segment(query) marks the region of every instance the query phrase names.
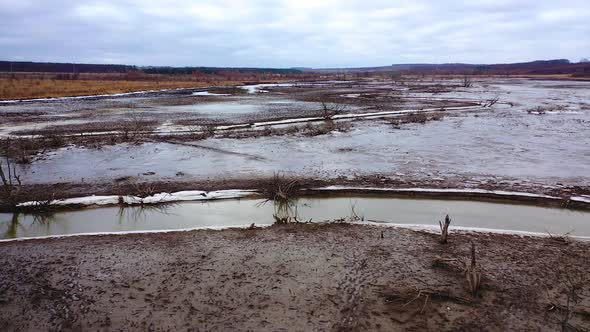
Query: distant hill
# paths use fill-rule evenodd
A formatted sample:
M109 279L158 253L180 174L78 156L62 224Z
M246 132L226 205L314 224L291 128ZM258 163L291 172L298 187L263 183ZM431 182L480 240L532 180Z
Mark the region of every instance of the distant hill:
M555 60L540 60L528 62L501 64L468 64L458 63L436 64L394 64L389 66L350 68L303 69L304 72L329 73L365 73L388 72L398 72L408 74L532 74L576 74L582 76L590 75L590 63L572 63L566 59L559 59Z
M525 74L532 75L565 74L582 77L590 77L590 63L586 62L572 63L566 59L558 59L556 60L542 60L518 63L498 64L471 64L457 63L435 64L395 64L388 66L352 68L313 68L297 67L285 69L277 68L263 68L197 67L177 67L157 66L139 67L130 65L110 64L41 63L37 62L20 62L0 61L0 72L9 72L20 73L24 72L47 73L124 73L136 71L142 71L147 74L183 75L197 73L209 75L234 73L239 74L275 74L286 75L306 73L311 74L362 74L398 72L402 74L459 74L506 75Z

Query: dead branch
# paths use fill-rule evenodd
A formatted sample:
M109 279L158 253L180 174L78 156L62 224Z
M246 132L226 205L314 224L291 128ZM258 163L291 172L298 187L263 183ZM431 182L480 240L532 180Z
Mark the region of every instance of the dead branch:
M440 243L445 244L447 243L448 235L448 231L451 221L449 215L446 215L444 224L440 221L439 220L439 224L441 232L441 238Z
M487 108L491 107L497 103L499 101L499 97L496 96L496 97L489 99L484 102L482 106Z
M476 256L475 245L472 241L471 246L471 258L469 263L466 263L465 276L467 280L470 293L474 296L476 296L481 286L481 270L476 261Z

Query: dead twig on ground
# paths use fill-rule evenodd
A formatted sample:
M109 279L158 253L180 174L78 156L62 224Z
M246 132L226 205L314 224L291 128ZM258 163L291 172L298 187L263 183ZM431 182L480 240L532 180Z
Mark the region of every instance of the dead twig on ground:
M489 108L496 104L499 100L499 97L496 96L496 97L489 99L484 102L482 106L485 107Z
M568 244L572 241L570 239L570 235L573 231L573 230L571 231L566 233L562 235L554 235L547 231L547 233L550 239L553 241L567 245Z
M406 321L412 318L418 314L424 313L429 303L440 302L448 302L466 305L472 304L474 300L453 294L447 290L440 290L429 287L421 288L414 286L407 286L391 285L382 287L377 293L384 299L387 304L392 305L397 311L406 313Z

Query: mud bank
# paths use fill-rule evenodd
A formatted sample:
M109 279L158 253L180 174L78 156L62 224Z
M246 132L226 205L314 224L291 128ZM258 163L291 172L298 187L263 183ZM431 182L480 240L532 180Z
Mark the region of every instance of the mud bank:
M293 224L252 230L195 231L172 233L93 236L0 243L0 309L0 329L5 330L179 330L401 330L489 330L533 330L546 331L559 329L559 311L566 303L563 292L567 278L587 278L590 270L589 243L493 234L451 233L449 245L439 245L437 235L403 229L343 224ZM483 271L483 287L478 297L470 296L462 273L432 265L437 256L467 258L472 240L476 244L478 261ZM590 324L590 298L583 295L569 323L581 328ZM589 291L587 281L582 290Z
M504 180L500 179L474 182L464 178L453 178L421 181L415 178L378 175L349 178L323 179L305 177L290 177L296 180L302 197L350 195L371 195L384 197L450 199L497 202L502 203L519 203L540 206L586 210L590 210L590 188L586 186L556 185L548 185L541 183L532 183L511 179ZM108 182L66 183L24 185L21 189L20 203L35 201L57 200L51 209L56 211L95 205L120 205L119 196L140 196L138 197L123 197L125 205L137 203L166 203L190 200L183 196L179 198L174 193L190 191L192 195L201 199L220 198L215 195L208 197L209 193L243 191L248 195L226 195L221 198L256 197L260 189L272 183L272 177L258 176L250 178L240 178L208 179L204 181L186 181L178 180L144 183L130 177L125 177ZM142 188L149 188L154 195L146 197ZM0 206L0 212L10 212ZM99 204L94 202L104 198Z

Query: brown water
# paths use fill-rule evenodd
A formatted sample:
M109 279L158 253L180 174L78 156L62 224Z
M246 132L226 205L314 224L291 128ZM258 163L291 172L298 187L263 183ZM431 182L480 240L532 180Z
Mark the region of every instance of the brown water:
M590 237L590 213L570 210L529 206L466 201L428 200L359 197L311 198L300 199L291 209L291 213L298 216L299 220L318 222L343 218L350 221L356 213L357 220L406 225L421 225L434 226L448 214L452 217L451 229L461 227L541 233L562 234L570 232L575 236ZM247 200L227 200L208 202L187 202L174 205L146 208L133 207L121 209L117 207L86 209L57 213L51 216L37 217L30 215L22 215L0 214L0 239L91 233L171 230L197 228L222 228L235 226L260 225L271 225L274 221L273 215L276 211L272 203L262 204L262 200Z

